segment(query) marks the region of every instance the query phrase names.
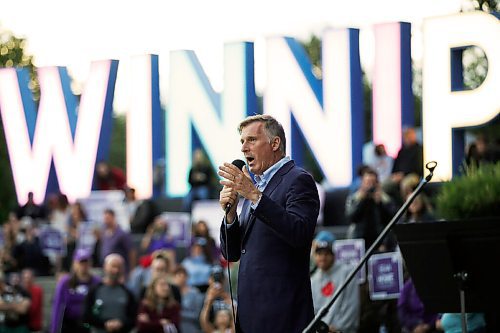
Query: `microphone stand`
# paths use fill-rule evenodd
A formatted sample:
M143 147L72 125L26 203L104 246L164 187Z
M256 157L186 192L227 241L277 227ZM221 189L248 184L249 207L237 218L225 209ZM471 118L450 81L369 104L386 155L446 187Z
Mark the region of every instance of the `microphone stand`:
M356 275L357 273L370 257L393 226L395 224L399 221L400 217L404 214L414 199L421 191L426 184L432 179L434 170L437 165L437 162L433 161L428 163L424 166L429 170L429 174L421 180L417 187L411 194L392 219L386 226L372 245L367 251L356 267L354 269L348 276L346 280L336 291L333 297L328 304L327 304L320 309L315 317L310 323L301 333L328 333L329 329L328 325L321 320L328 312L331 307L343 291Z

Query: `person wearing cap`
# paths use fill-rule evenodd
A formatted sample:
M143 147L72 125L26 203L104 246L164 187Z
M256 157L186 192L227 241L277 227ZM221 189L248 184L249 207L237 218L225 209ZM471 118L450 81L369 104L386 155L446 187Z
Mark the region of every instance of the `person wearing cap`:
M61 277L57 284L55 291L51 318L50 333L68 332L75 333L85 333L90 332L88 328L84 326L82 321L84 300L92 286L96 285L101 280L96 276L92 275L91 270L92 265L91 262L92 253L86 249L81 248L76 250L73 256L72 270L70 274Z
M318 268L311 276L311 284L315 314L324 306L329 303L338 288L343 285L351 271L350 267L336 261L332 241L320 240L316 242L314 257L315 262ZM356 279L350 282L322 320L329 326L331 332L339 331L345 333L355 333L359 325L360 308L359 289Z
M315 237L312 242L310 258L310 274L312 275L317 269L316 263L314 257L315 255L316 243L324 241L333 243L336 239L334 235L330 231L324 230L320 230Z

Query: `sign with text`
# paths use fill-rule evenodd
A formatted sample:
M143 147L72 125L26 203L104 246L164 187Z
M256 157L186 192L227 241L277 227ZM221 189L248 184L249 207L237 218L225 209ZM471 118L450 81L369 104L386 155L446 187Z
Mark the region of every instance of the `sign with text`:
M127 209L124 204L125 195L123 191L115 190L108 191L92 191L88 197L79 200L81 203L87 215L88 220L92 221L100 226L102 225L104 212L107 209L111 209L114 211L116 220L120 226L125 231L130 231L130 226Z
M224 212L222 210L218 200L198 200L193 203L192 216L192 223L194 224L201 220L206 222L208 226L210 236L212 236L219 247L220 243L220 238L219 236L221 224L224 216ZM237 212L241 212L241 207L244 200L240 199L238 205Z
M377 300L394 299L399 297L401 289L403 288L403 275L402 258L399 252L376 254L371 257L368 262L368 278L370 294L370 298L373 300Z
M373 141L386 145L389 155L394 156L400 148L402 128L414 125L412 78L411 24L403 22L378 23L374 28L375 48L372 81L372 124L365 124L363 109L363 78L360 53L360 30L355 28L325 29L321 37L322 66L320 79L314 72L314 67L300 42L294 38L278 36L266 39L266 85L263 96L263 113L271 115L280 121L286 134L287 151L298 165L304 166L306 159L304 146L308 148L328 184L335 186L349 186L360 163L366 125L372 127ZM241 155L237 125L247 116L261 112L255 89L254 43L250 42L233 42L224 46L224 87L220 92L215 90L196 54L189 50L172 51L169 57L169 69L164 120L160 100L160 58L154 54L134 57L130 79L130 100L132 105L127 112L127 184L137 188L138 198L149 198L153 193L153 185L167 197L182 197L189 191L187 173L192 163L192 149L202 146L213 169ZM23 205L32 191L36 203L43 202L48 189L56 187L72 201L90 195L96 161L107 160L110 145L114 90L118 68L118 60L103 60L92 63L80 99L71 92L71 79L65 67L42 67L37 69L40 92L40 104L36 104L29 86L28 69L0 68L0 109L18 201ZM426 19L423 23L422 96L422 115L424 162L439 161L433 181L447 181L458 171L463 159L465 128L484 125L497 117L500 103L496 93L500 85L499 46L500 24L497 16L475 10L475 12ZM464 84L463 51L471 46L480 47L488 61L486 77L477 89L466 90ZM153 170L161 170L161 177L153 177Z
M79 224L78 231L78 236L79 234L77 245L78 249L82 248L93 252L97 239L96 240L95 230L99 228L98 224L93 221L84 221Z
M341 240L336 240L333 245L334 250L336 258L339 262L350 265L354 267L358 264L365 253L365 244L364 239L345 239ZM366 282L366 265L363 265L357 274L358 283L360 284Z
M180 246L189 247L191 242L191 217L189 213L169 212L165 212L156 218L160 218L167 223L167 237L174 242L176 246Z
M40 243L43 252L46 256L59 255L64 256L66 253L66 245L64 241L64 235L58 230L47 226L42 228L39 235Z

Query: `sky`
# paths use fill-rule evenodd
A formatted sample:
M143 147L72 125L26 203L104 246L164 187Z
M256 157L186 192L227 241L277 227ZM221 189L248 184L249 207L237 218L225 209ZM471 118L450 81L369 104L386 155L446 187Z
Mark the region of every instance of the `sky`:
M255 43L255 61L256 89L259 94L265 89L265 39L272 36L288 36L307 41L313 34L320 36L326 28L360 28L360 49L362 65L369 75L373 59L373 38L371 28L374 24L400 21L412 23L412 58L418 64L421 58L421 27L423 18L455 14L471 6L469 0L343 0L255 0L251 1L229 0L198 0L164 1L146 0L137 1L121 0L26 0L22 1L0 0L0 27L12 31L17 37L25 37L28 42L28 52L34 56L36 66L66 66L75 81L76 91L84 84L91 61L111 58L120 60L114 106L117 113L126 111L128 104L125 86L129 72L130 58L137 55L158 54L160 65L160 88L163 102L168 87L163 78L167 78L169 53L173 50L187 49L195 51L215 90L223 90L223 43L242 41L251 41Z

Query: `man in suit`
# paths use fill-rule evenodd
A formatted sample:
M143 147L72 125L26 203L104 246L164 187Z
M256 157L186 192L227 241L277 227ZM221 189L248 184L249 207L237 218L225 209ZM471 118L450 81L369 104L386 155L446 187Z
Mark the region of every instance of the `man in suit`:
M286 154L286 139L281 124L269 115L256 115L247 118L239 125L243 153L247 164L242 170L228 162L219 167L219 175L223 178L220 182L223 186L220 195L220 204L224 211L229 203L231 206L221 226L221 246L224 257L230 261L240 261L238 283L238 305L236 331L247 333L283 332L291 333L302 331L313 318L313 306L309 273L309 260L311 245L319 210L319 200L316 185L310 174L295 165ZM236 211L238 196L242 196L244 200L240 216ZM254 176L255 184L250 175L249 170Z

